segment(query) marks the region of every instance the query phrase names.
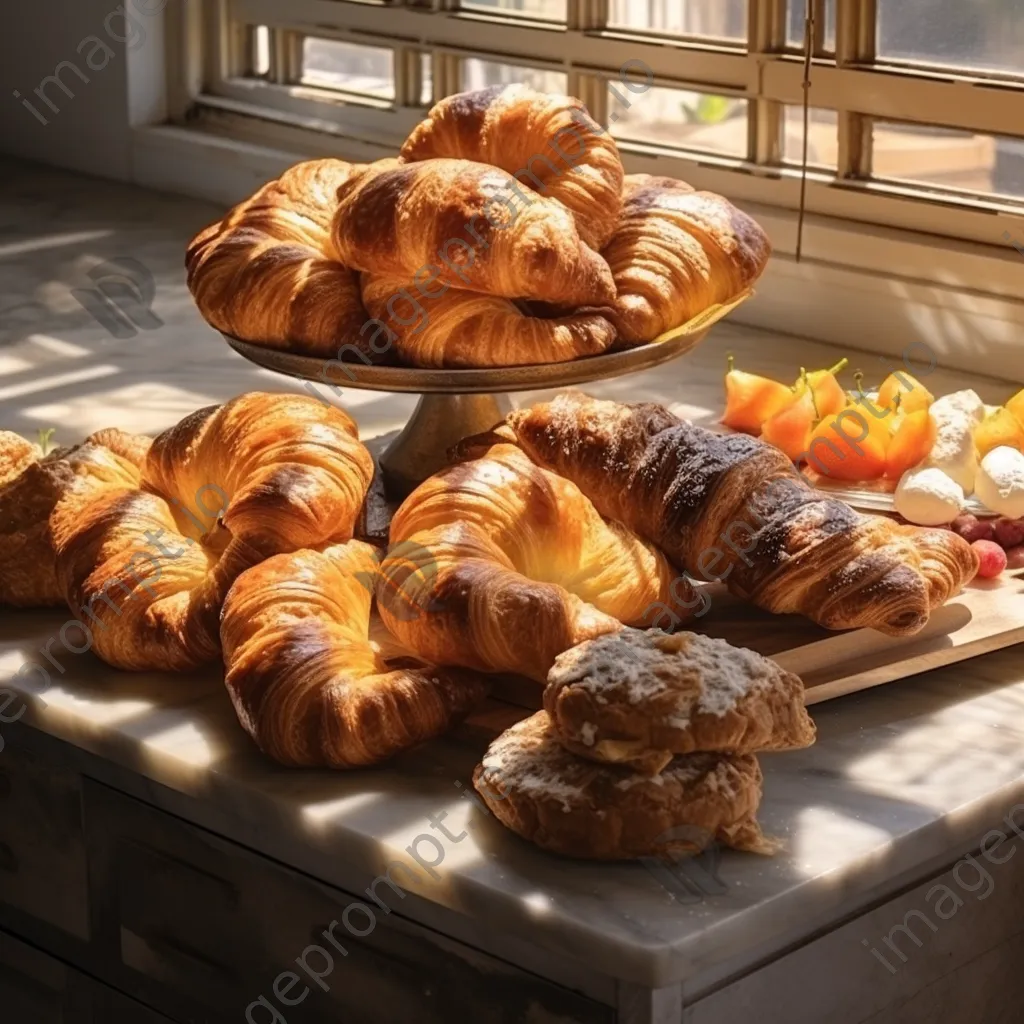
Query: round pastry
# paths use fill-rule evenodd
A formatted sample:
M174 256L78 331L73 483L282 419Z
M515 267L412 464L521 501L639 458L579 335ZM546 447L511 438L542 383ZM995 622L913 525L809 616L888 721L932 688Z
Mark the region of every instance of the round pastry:
M764 836L755 818L762 794L762 773L754 756L701 753L675 758L659 776L651 777L577 757L559 744L546 712L539 712L514 726L494 740L474 774L474 785L491 811L509 829L546 850L572 857L611 860L696 853L715 840L737 849L761 853L773 853L778 846Z
M519 83L461 93L440 100L404 143L399 158L410 163L440 157L461 158L499 167L533 190L564 205L573 214L582 240L595 249L603 248L614 231L621 207L623 168L614 138L593 120L580 100L567 96L543 94Z
M529 365L565 361L605 352L615 339L615 328L599 310L582 309L542 317L522 303L505 298L450 288L435 297L423 297L412 284L399 278L364 274L361 281L363 301L370 315L388 326L392 336L392 343L399 362L421 367L469 367Z
M489 672L516 672L543 683L557 655L586 639L622 628L622 622L647 626L669 607L680 622L693 614L700 603L688 580L675 574L662 554L618 523L605 521L572 483L535 465L515 445L481 442L477 454L430 477L405 500L392 521L389 553L383 564L378 608L386 625L405 646L430 663L457 665Z
M805 708L801 679L753 651L733 646L722 640L688 632L669 635L659 630L627 630L590 640L559 655L549 674L543 702L559 740L572 752L598 761L627 764L640 771L657 775L675 756L700 751L746 753L803 748L814 743L815 728Z
M772 249L766 234L754 220L717 194L697 191L683 181L639 173L625 176L622 213L613 235L601 252L610 265L617 290L613 318L622 343L644 343L686 322L712 306L737 297L762 273Z
M62 606L66 602L58 579L50 520L51 514L61 498L85 495L105 488L138 486L140 465L150 440L109 429L90 436L83 444L70 449L57 449L44 456L39 448L14 433L0 432L0 604L24 607Z
M235 337L270 348L298 349L313 355L334 356L354 349L367 358L380 361L362 330L368 318L360 299L357 277L353 271L336 260L330 244L330 224L337 205L336 192L356 167L336 159L321 159L297 164L194 238L187 251L188 286L202 315L213 327Z
M60 501L52 517L59 583L75 615L93 635L95 653L117 668L185 670L215 659L220 651L218 624L223 599L239 573L274 553L350 539L373 473L373 459L359 441L355 424L346 413L304 395L249 393L220 406L199 410L155 439L143 463L140 480Z
M233 584L224 605L221 627L227 686L241 724L265 753L286 765L346 768L377 763L441 733L486 695L486 683L476 675L424 666L416 668L387 663L369 637L371 607L380 558L372 546L355 540L342 544L274 556L243 573Z

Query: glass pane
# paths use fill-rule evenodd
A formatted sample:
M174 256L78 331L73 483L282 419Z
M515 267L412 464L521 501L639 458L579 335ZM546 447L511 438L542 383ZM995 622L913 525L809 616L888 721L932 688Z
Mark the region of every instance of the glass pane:
M873 174L878 177L916 182L941 188L963 189L1024 199L1024 140L962 131L907 124L876 122L873 127Z
M420 53L421 71L421 85L420 106L429 107L433 104L433 82L432 73L433 65L430 53Z
M653 86L642 93L631 92L618 83L609 83L608 90L609 121L612 134L617 138L702 150L742 157L747 154L747 100Z
M303 66L302 83L344 90L351 93L386 99L394 99L394 54L390 49L369 47L331 40L308 37L303 40Z
M803 51L804 47L806 8L805 0L790 0L787 17L787 46ZM820 52L834 53L836 44L836 0L825 0L823 29L816 24L816 33L821 41Z
M270 66L270 59L269 30L267 26L261 25L252 27L251 43L252 47L251 59L253 74L257 76L265 76L269 74Z
M808 132L808 165L833 169L837 167L838 145L837 115L835 111L813 107L809 109ZM784 110L783 137L783 162L802 165L803 159L803 108L798 106L786 106Z
M947 66L1024 74L1024 10L1017 0L878 0L878 56L887 58L924 61Z
M634 30L652 31L680 35L745 40L747 33L747 0L610 0L609 26Z
M567 77L565 73L502 63L474 58L468 58L462 62L461 88L465 90L484 88L488 86L521 83L540 91L563 94L567 91Z
M567 17L567 0L462 0L460 6L465 9L485 11L489 13L504 13L554 21L565 21Z

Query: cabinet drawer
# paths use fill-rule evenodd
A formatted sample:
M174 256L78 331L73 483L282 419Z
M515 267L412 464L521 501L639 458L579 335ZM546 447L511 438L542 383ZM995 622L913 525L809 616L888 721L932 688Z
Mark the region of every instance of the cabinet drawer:
M322 884L255 853L91 781L86 787L88 841L96 899L94 929L98 938L137 978L144 1001L164 1007L168 993L189 993L196 1005L188 1019L212 1023L223 1015L242 1021L249 1010L253 1024L408 1024L449 1024L453 1018L480 1024L613 1024L614 1010L390 913L401 908L401 897L383 881L375 889L386 910L365 893L360 898Z
M50 765L46 760L8 737L0 762L0 902L81 940L89 941L87 870L82 813L81 779L77 773Z

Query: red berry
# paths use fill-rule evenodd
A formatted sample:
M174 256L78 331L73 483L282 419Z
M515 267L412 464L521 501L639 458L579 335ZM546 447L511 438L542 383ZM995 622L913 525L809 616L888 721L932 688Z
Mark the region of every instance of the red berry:
M992 540L994 536L994 530L993 519L981 519L969 513L965 513L956 517L952 524L952 529L967 541L972 543L978 540Z
M1024 543L1006 551L1007 563L1008 568L1014 570L1024 568Z
M978 578L987 579L997 577L1007 566L1007 555L1003 548L994 542L987 540L976 540L971 545L980 558L980 566L977 574Z
M1006 549L1024 544L1024 520L1001 517L994 523L994 540Z

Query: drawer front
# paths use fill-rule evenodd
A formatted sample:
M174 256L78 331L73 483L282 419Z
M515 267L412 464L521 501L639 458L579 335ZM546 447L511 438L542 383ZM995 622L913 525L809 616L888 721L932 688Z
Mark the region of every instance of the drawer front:
M401 897L383 881L375 889L388 912L365 893L359 898L321 884L248 850L91 781L86 786L88 841L95 893L94 930L99 940L137 979L143 1000L162 1007L171 993L190 993L189 1020L214 1022L224 1016L257 1024L409 1024L444 1024L463 1019L479 1024L613 1024L614 1010L389 913L401 909Z
M86 942L89 938L87 867L83 829L81 779L75 772L52 766L43 758L19 744L8 734L0 760L0 902Z

